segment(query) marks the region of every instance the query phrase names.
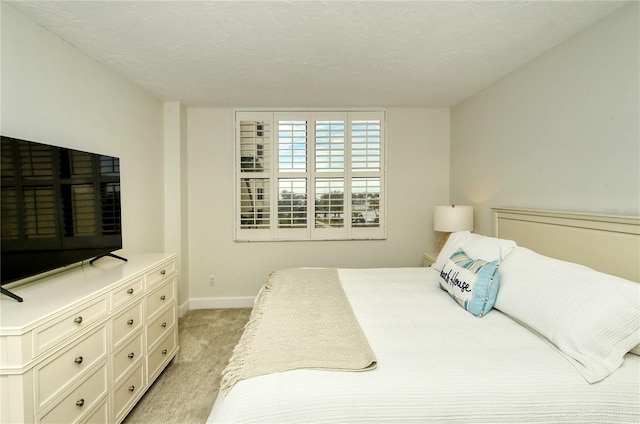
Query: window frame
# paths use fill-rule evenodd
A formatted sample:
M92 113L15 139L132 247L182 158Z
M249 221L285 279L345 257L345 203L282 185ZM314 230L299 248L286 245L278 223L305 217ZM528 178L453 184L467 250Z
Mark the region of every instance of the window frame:
M234 241L380 240L387 239L386 229L388 220L386 205L387 192L386 181L386 119L387 113L385 109L332 109L234 109L233 117L234 121ZM318 169L316 137L316 122L342 120L344 125L343 146L343 167L325 171ZM328 179L342 182L342 226L319 227L317 222L316 187L320 181ZM352 162L354 124L357 121L373 121L374 134L378 134L377 149L365 150L363 162L367 164L379 165L379 169L353 169ZM375 198L375 190L379 191L377 201L372 200L377 207L377 215L372 221L366 213L366 221L353 221L354 194L351 183L356 182L361 186L364 178L368 178L374 192L373 196L365 189L364 198ZM306 182L304 203L306 213L295 212L296 195L292 192L289 204L292 228L283 228L280 224L282 201L281 182L297 188L299 197L301 179ZM264 201L263 206L269 203L268 212L256 214L256 201L252 199L251 190L246 188L258 180L268 183L262 189L268 199ZM304 121L306 129L305 144L305 170L295 166L301 154L294 140L300 133L300 128L293 124L298 121ZM253 124L257 126L261 122L265 129L260 141L254 141L241 129ZM249 165L258 169L247 169L247 152L258 152L258 147L265 156L261 160L266 166ZM287 147L283 150L292 166L280 170L280 144ZM281 122L287 126L287 138L280 139L278 126ZM306 214L306 224L303 228L296 227L295 218ZM247 201L251 206L247 216ZM255 228L248 228L251 223L256 223ZM375 161L377 152L379 161ZM332 155L330 150L325 155Z

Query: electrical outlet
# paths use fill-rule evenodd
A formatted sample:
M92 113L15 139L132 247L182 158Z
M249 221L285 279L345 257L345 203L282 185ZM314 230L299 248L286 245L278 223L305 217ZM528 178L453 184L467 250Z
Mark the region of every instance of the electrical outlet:
M214 286L215 284L215 277L214 275L210 275L209 278L209 284L210 286Z

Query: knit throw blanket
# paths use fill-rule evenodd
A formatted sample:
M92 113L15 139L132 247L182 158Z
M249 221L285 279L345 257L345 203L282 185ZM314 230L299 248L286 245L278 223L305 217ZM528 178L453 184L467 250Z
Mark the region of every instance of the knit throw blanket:
M240 380L275 372L304 368L345 371L361 371L373 369L378 363L345 295L336 269L283 269L271 274L259 295L243 334L235 348L222 376L221 389L226 393Z

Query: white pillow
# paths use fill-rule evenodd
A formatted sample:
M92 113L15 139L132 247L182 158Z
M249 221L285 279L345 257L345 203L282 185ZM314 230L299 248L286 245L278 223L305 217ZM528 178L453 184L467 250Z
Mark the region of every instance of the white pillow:
M640 343L640 284L599 272L584 266L547 257L522 247L516 247L500 264L500 287L494 307L543 336L570 361L589 383L595 383L605 378L622 365L625 354Z
M481 258L488 262L503 260L506 256L516 245L515 241L496 238L468 232L470 231L462 231L452 233L440 252L435 263L431 266L440 272L449 259L457 250L462 249L470 258Z

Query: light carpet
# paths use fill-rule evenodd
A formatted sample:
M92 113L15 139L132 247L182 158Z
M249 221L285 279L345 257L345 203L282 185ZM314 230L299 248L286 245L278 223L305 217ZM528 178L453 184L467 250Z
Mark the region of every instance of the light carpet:
M222 371L226 365L249 317L252 309L210 309L208 310L192 310L179 320L179 340L180 350L177 355L125 419L123 423L127 424L146 423L205 423L219 390Z

